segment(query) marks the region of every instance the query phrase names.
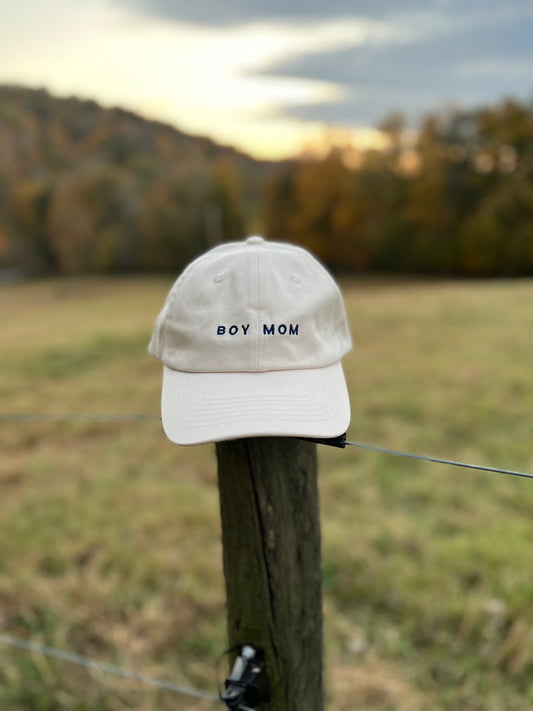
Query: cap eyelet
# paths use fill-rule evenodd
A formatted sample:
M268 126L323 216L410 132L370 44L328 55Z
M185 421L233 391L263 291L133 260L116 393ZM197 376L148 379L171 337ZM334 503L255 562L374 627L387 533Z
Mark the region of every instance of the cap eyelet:
M299 275L295 273L292 273L290 276L291 280L296 283L300 283L301 281L301 279Z
M225 277L225 273L220 273L215 276L214 281L217 283L219 283L223 281Z

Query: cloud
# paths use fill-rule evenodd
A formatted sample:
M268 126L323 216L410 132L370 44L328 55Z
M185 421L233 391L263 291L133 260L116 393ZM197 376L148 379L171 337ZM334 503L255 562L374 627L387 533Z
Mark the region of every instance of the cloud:
M469 108L493 101L503 96L513 96L528 99L533 98L533 76L532 9L529 5L519 14L509 11L509 7L501 8L491 14L482 13L478 16L469 11L452 17L422 12L418 15L419 22L396 22L394 33L371 36L357 46L303 55L262 68L262 74L315 80L337 84L344 89L342 98L334 103L285 108L284 113L294 118L347 125L359 124L375 126L391 110L401 110L411 124L417 123L421 116L446 104L457 104Z
M114 0L119 3L147 14L169 20L197 23L207 25L230 25L270 21L286 21L303 20L311 22L342 17L362 17L376 19L385 17L396 11L397 3L393 0L331 0L327 3L323 0L271 0L267 3L262 0L227 0L223 2L219 0L200 0L192 2L188 0ZM427 0L403 0L402 9L409 10L424 9L428 4ZM460 0L446 0L446 4L455 4Z
M455 16L459 18L474 14L481 18L495 12L519 16L530 9L530 0L508 0L504 3L499 0L485 0L482 4L470 0L404 0L400 3L396 0L311 0L237 0L193 0L113 0L116 3L155 17L182 22L191 22L206 25L229 25L251 23L266 21L302 21L313 22L342 17L377 19L389 19L418 14L436 14Z
M463 0L351 0L271 0L267 3L262 0L196 0L192 3L181 0L113 0L141 13L171 21L221 27L277 23L286 29L291 26L297 38L310 31L319 32L322 25L341 20L361 23L361 34L350 44L345 42L334 48L318 42L314 47L246 69L247 74L256 78L280 77L321 82L339 87L338 98L334 101L300 106L286 102L272 113L301 120L331 122L343 125L375 125L392 109L401 110L412 123L428 112L443 104L453 102L469 107L489 102L507 94L527 99L533 91L533 73L527 69L533 66L533 6L530 0L486 0L482 3Z

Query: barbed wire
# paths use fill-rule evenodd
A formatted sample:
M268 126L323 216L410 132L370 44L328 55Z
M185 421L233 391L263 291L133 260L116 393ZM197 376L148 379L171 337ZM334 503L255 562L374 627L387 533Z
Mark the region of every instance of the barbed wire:
M40 413L0 413L0 422L14 421L57 422L102 422L119 423L154 421L162 421L160 416L148 414L96 414L72 413L68 414ZM475 470L483 471L533 479L533 474L525 472L508 469L468 463L443 458L417 454L363 443L345 441L345 445L379 453L435 463Z
M160 679L144 674L125 669L119 666L95 660L79 654L5 634L0 634L0 645L15 647L27 651L81 666L87 669L92 669L126 679L135 681L162 689L208 701L221 703L219 696L200 690L183 686L170 681Z

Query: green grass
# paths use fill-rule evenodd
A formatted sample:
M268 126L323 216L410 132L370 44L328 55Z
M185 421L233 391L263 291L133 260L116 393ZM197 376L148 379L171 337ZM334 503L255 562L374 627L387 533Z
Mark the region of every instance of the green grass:
M393 710L524 711L533 707L533 623L532 602L533 481L403 459L350 448L343 451L320 447L327 694L329 711ZM216 658L225 645L225 614L216 469L213 446L182 448L167 442L157 421L126 423L0 422L0 630L185 684L213 690ZM357 348L344 360L352 405L351 440L487 465L533 471L533 283L529 281L446 282L351 280L342 284ZM159 414L161 366L145 352L152 326L170 285L169 279L110 279L46 281L0 287L0 411L17 413ZM179 708L202 711L213 706L0 646L0 707L16 711L111 711Z

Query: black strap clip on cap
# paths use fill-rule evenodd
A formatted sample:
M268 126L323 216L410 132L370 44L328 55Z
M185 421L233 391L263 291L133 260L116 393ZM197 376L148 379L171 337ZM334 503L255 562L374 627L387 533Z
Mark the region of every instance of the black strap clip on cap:
M298 439L319 444L323 444L339 448L345 448L346 442L346 433L333 438L306 438L302 437Z

